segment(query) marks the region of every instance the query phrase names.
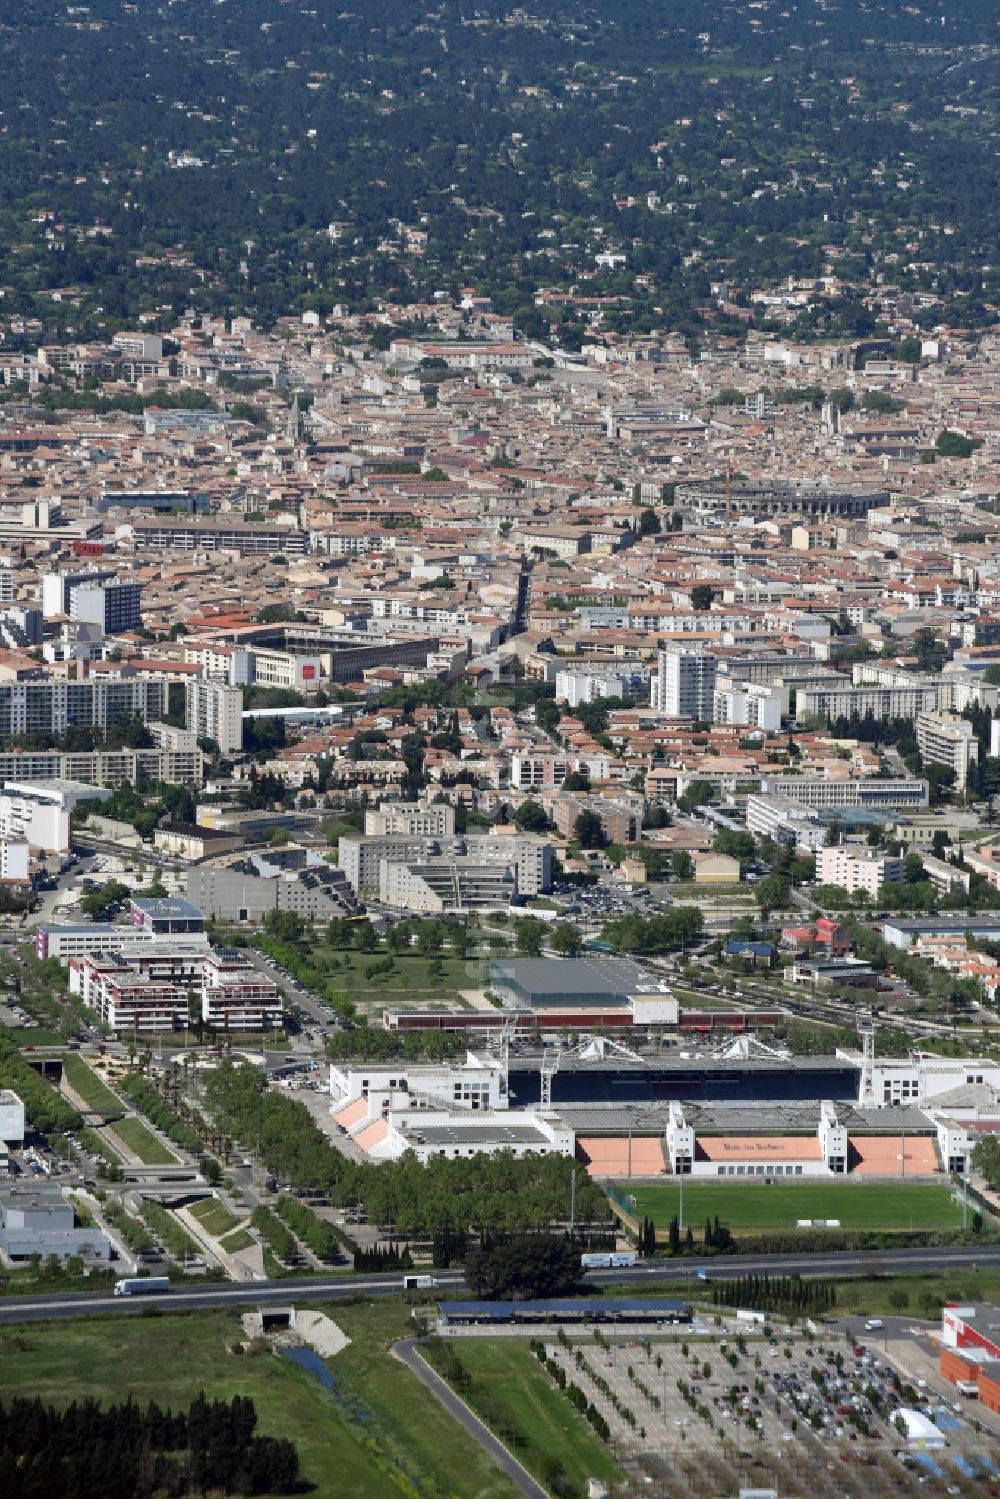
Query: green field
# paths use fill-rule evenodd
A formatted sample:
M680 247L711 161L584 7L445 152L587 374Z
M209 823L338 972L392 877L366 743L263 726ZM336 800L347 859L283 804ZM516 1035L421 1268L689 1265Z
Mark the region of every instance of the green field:
M483 988L488 982L489 955L471 955L464 960L443 953L439 958L442 973L435 975L428 972L433 959L414 954L395 955L394 971L368 979L366 969L389 956L383 948L372 954L335 950L318 943L310 949L309 961L325 975L327 992L341 991L358 1003L367 1004L384 1001L387 1006L395 1006L404 1001L427 1003L448 999L452 1004L459 1002L459 990Z
M221 1201L215 1198L206 1198L190 1205L189 1210L209 1235L218 1238L231 1233L239 1227L242 1221L229 1213Z
M91 1068L78 1053L68 1052L63 1058L63 1075L68 1084L89 1109L106 1116L119 1115L125 1113L125 1106L120 1099Z
M161 1143L141 1121L133 1117L128 1117L115 1123L111 1132L144 1164L153 1165L176 1165L179 1159Z
M253 1246L256 1242L250 1233L241 1229L229 1234L220 1241L223 1249L230 1253L235 1253Z
M558 1460L579 1492L585 1492L588 1477L601 1478L612 1484L624 1475L612 1455L538 1363L524 1339L469 1339L459 1341L454 1348L473 1381L462 1397L497 1432L531 1473L541 1477L545 1458Z
M839 1219L842 1229L899 1230L936 1230L962 1227L962 1209L947 1186L892 1184L771 1184L684 1185L683 1223L699 1233L708 1219L717 1217L734 1231L795 1230L799 1219ZM658 1229L666 1230L672 1217L679 1214L680 1192L676 1185L641 1185L617 1182L615 1190L627 1207L639 1217L650 1216Z
M328 1308L355 1341L329 1365L341 1399L287 1360L266 1351L234 1356L231 1346L244 1337L238 1315L228 1312L147 1315L0 1329L0 1364L5 1398L33 1393L60 1405L91 1395L109 1401L129 1396L175 1408L189 1403L202 1389L209 1399L243 1394L255 1400L260 1433L291 1438L299 1452L305 1491L314 1499L341 1499L350 1494L370 1499L517 1499L515 1489L389 1351L389 1343L413 1331L407 1308L398 1303L384 1308L367 1304Z

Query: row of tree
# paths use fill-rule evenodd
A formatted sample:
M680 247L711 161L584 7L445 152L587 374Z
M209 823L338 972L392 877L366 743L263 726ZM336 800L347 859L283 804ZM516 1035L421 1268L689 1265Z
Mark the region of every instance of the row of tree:
M302 1104L277 1091L267 1089L259 1070L248 1064L238 1065L225 1061L208 1075L205 1085L206 1105L229 1138L258 1142L261 1156L277 1179L293 1188L324 1193L339 1207L363 1207L369 1219L403 1237L432 1236L448 1227L456 1231L499 1232L539 1231L569 1219L572 1161L563 1156L531 1154L516 1160L510 1152L451 1159L433 1156L425 1166L410 1152L397 1161L378 1163L348 1161L331 1143ZM577 1185L577 1221L586 1225L604 1226L610 1217L604 1193L585 1175Z
M712 1289L712 1300L714 1305L797 1315L821 1314L833 1309L838 1301L834 1283L815 1279L804 1280L798 1275L772 1277L766 1272L762 1274L749 1274L715 1283Z

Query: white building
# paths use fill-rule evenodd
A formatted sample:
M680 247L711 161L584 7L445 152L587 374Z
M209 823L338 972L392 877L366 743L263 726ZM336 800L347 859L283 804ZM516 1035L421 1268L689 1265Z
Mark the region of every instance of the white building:
M145 333L121 331L112 337L112 347L132 359L157 362L163 358L163 340L161 335Z
M779 840L809 852L816 852L824 846L828 828L813 810L801 803L781 797L768 796L754 793L747 797L746 826L750 832Z
M29 878L29 844L25 842L0 839L0 882L26 883Z
M610 766L610 757L606 755L566 756L514 754L511 758L510 784L512 789L526 791L556 789L562 785L567 775L576 772L586 773L592 781L603 781L609 778Z
M713 715L718 663L715 657L700 649L679 647L671 647L660 652L658 673L652 688L652 705L666 716L709 722Z
M970 767L978 763L979 745L971 722L954 714L942 713L921 713L916 720L916 740L924 763L942 764L955 772L955 787L963 791L967 784Z
M206 955L202 970L202 1018L208 1024L223 1031L262 1031L281 1027L283 1012L281 997L275 984L236 952L211 952Z
M116 1033L172 1032L183 1027L188 1021L188 1002L186 989L177 984L163 980L155 981L135 969L116 954L105 957L89 957L73 969L77 987L85 1005L95 1013L100 1021Z
M817 853L817 879L819 883L840 886L851 892L862 891L874 898L883 884L902 883L905 877L905 860L874 849L842 844L820 848Z
M782 799L786 798L809 808L918 809L929 805L929 790L927 781L914 778L852 778L834 779L818 776L763 775L760 782L762 795Z
M744 684L739 687L716 688L713 697L713 721L720 724L745 725L768 733L780 730L782 714L782 694L780 690L760 684Z
M429 803L384 802L376 808L365 809L365 836L444 837L453 835L455 830L455 809L449 802Z
M522 894L542 894L552 886L552 846L546 839L528 834L485 834L478 836L425 837L388 834L384 836L342 836L338 846L338 865L357 895L375 894L382 886L382 871L385 866L431 867L446 863L481 867L490 879L508 872L514 872L516 892ZM392 887L397 895L401 893L398 881L404 877L398 874ZM438 909L437 905L421 906L411 909ZM392 905L406 905L399 900L391 900Z
M628 692L630 684L623 675L604 668L589 670L584 667L557 671L555 681L555 698L557 702L564 702L571 708L592 702L596 698L624 698Z
M22 787L8 782L0 793L0 840L15 844L22 843L46 853L67 853L71 845L70 811L60 790L40 785Z
M855 1054L838 1051L837 1056L849 1056L860 1065L859 1102L864 1107L886 1107L907 1104L919 1107L934 1106L937 1099L942 1108L947 1107L944 1099L958 1089L979 1086L1000 1091L1000 1063L990 1059L952 1059L925 1053L914 1054L907 1058L873 1059L869 1079L861 1059Z
M126 934L122 927L106 923L88 923L39 926L36 931L36 954L41 959L55 958L67 964L70 960L103 955L117 950ZM143 933L137 929L128 934L131 942L150 942L154 940L152 933Z
M384 1108L444 1107L457 1110L494 1111L507 1107L507 1093L502 1067L492 1056L475 1054L469 1050L463 1062L441 1063L384 1062L366 1063L361 1062L335 1063L330 1066L329 1083L332 1102L331 1111L335 1113L357 1100L364 1099L380 1112Z
M393 1160L410 1151L423 1165L435 1157L458 1158L509 1151L517 1158L530 1154L575 1154L575 1134L554 1115L541 1109L509 1110L505 1071L494 1058L468 1052L464 1062L432 1064L354 1062L330 1067L331 1111L334 1121L366 1155L375 1160Z
M844 686L841 679L832 673L829 686L813 684L796 688L796 721L801 724L813 719L835 719L856 715L863 718L870 713L877 721L892 718L915 718L920 713L936 711L939 705L940 685L922 683L888 686Z
M379 898L381 903L402 911L427 914L460 913L473 910L508 909L518 892L516 874L508 864L483 864L466 858L437 858L414 864L381 862L379 874Z
M139 585L114 581L81 584L72 588L69 598L69 613L71 621L96 625L99 630L107 635L136 630L142 626L141 593Z
M25 1132L25 1107L19 1096L11 1090L4 1089L0 1091L0 1144L8 1147L13 1146L20 1147L23 1143Z
M199 737L214 740L223 755L238 754L243 748L243 696L241 688L209 681L196 680L185 683L185 725Z

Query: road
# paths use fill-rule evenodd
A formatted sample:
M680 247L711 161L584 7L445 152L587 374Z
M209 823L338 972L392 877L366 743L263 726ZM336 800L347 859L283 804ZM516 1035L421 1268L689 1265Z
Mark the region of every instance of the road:
M251 946L243 949L243 956L265 977L274 982L282 993L288 1006L299 1009L307 1016L309 1021L325 1034L331 1034L339 1028L337 1020L302 986L296 987L295 982L268 964L258 950Z
M591 1272L582 1278L584 1287L624 1287L638 1295L661 1282L696 1281L699 1268L705 1265L713 1282L752 1272L828 1277L985 1268L1000 1268L1000 1245L974 1248L940 1248L754 1256L727 1256L700 1262L696 1259L661 1260L626 1269ZM328 1301L360 1294L378 1296L402 1294L402 1275L393 1273L379 1275L349 1274L293 1280L208 1284L174 1289L165 1297L116 1297L107 1292L45 1296L0 1298L0 1323L66 1319L84 1315L137 1312L154 1305L166 1310L183 1311L293 1302ZM435 1274L436 1285L444 1292L464 1291L465 1281L461 1271L442 1271Z
M415 1339L406 1339L394 1345L393 1352L435 1398L455 1419L528 1499L548 1499L547 1491L536 1482L528 1472L450 1387L426 1362L417 1351Z

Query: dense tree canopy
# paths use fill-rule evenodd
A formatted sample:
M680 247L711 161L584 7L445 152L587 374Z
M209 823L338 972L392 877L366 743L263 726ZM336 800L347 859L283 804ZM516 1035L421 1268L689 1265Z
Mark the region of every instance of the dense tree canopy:
M0 59L11 100L0 142L0 272L10 312L39 317L52 337L80 337L148 315L166 324L188 305L210 313L249 310L266 323L288 312L369 307L374 296L410 304L471 278L526 332L578 349L585 330L573 308L553 313L533 303L538 282L569 288L585 265L591 293L612 297L611 324L641 331L666 324L693 336L704 323L709 277L720 258L734 288L836 269L843 288L802 313L796 334L867 337L876 325L857 284L890 255L892 284L941 298L931 317L964 326L984 325L997 290L998 164L992 141L992 73L981 56L995 41L993 0L958 0L952 5L831 7L820 0L762 10L715 0L617 0L610 6L522 14L495 0L476 5L475 21L449 0L432 13L417 0L365 0L335 14L326 7L277 7L269 0L149 7L94 0L84 9L37 0L6 15ZM402 225L426 234L421 255L404 254ZM597 252L621 245L626 263L597 266ZM919 258L898 254L907 237L920 241Z

